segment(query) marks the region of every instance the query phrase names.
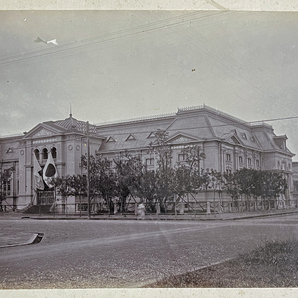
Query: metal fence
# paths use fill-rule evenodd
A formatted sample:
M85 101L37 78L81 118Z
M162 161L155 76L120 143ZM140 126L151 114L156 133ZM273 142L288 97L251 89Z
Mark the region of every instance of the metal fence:
M158 202L144 202L146 214L197 214L224 213L233 213L250 212L266 210L293 208L298 207L298 200L297 198L290 200L281 200L274 198L276 199L260 199L254 200L250 199L234 200L230 199L207 201L198 200L194 201L171 201L161 206ZM57 201L50 205L39 205L41 208L36 209L40 214L45 213L68 215L84 216L88 216L88 204L84 199L80 202L68 202L65 199L62 203ZM137 213L138 203L130 201L126 203L123 207L119 204L113 203L106 204L103 200L99 202L90 202L90 213L93 215L112 215L120 213L124 215L132 215Z

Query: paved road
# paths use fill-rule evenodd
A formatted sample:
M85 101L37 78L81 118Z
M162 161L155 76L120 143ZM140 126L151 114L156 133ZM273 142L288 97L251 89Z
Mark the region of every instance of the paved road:
M289 239L298 238L298 215L293 215L256 219L229 221L196 222L190 221L99 221L77 220L34 220L30 219L16 220L1 220L1 231L12 231L16 233L36 233L41 232L45 234L41 243L33 245L5 248L0 248L0 288L5 289L45 288L124 287L136 287L171 274L177 274L231 258L265 243L268 240Z

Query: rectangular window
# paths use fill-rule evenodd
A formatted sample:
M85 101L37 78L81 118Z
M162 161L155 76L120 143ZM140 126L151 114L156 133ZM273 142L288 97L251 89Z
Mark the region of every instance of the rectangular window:
M239 164L242 164L243 162L243 157L241 156L239 156Z
M248 165L250 166L252 161L251 158L248 158Z
M4 182L3 185L3 192L5 196L10 196L11 192L11 185L10 181L6 181L8 182Z
M186 159L186 154L178 154L178 161L185 161Z
M149 158L147 159L146 160L146 165L149 166L153 166L154 164L154 158Z
M231 161L231 155L230 154L226 154L226 161Z
M260 165L259 160L256 160L256 166L259 167Z

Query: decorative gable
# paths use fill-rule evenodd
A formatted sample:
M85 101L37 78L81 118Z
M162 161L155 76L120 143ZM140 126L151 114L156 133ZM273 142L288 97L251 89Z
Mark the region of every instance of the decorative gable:
M232 142L235 144L239 145L240 143L236 137L234 136L233 136L229 139L231 139L231 143Z
M223 136L223 140L227 142L228 143L235 145L243 145L242 141L237 134L235 130L230 131L232 132L226 134Z
M50 131L43 128L40 130L35 134L30 137L36 138L35 137L53 136L54 134L54 133Z
M151 132L147 138L156 138L156 136L154 132Z
M130 134L125 141L136 140L134 136L131 134Z
M64 132L66 130L62 129L61 130L57 127L52 127L50 122L50 125L42 123L43 124L39 124L28 132L24 134L26 135L24 137L25 139L32 138L52 138Z
M111 142L116 142L114 138L110 136L109 138L108 136L108 140L107 138L106 143Z
M179 134L168 139L167 143L175 144L179 144L184 143L195 142L199 140L195 138L193 138L184 134L180 134L182 133Z

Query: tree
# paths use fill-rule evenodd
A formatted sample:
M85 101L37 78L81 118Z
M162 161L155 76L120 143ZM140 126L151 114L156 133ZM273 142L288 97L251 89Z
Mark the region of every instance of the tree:
M2 202L5 200L6 200L6 187L11 180L12 173L15 169L14 165L6 168L3 167L3 162L0 162L0 211L3 212Z
M59 177L55 179L55 184L57 192L61 195L67 197L72 196L76 196L80 195L83 196L87 196L87 184L86 177L81 175L69 175L65 177Z
M137 185L141 185L141 181L142 173L144 166L142 163L141 157L138 154L134 155L128 154L127 152L118 155L114 160L115 166L114 170L115 172L115 182L116 180L115 189L115 193L119 199L120 211L123 212L126 210L126 203L127 197L131 194L132 190L137 189Z
M167 144L168 135L167 131L159 130L155 132L156 140L150 144L150 148L149 151L157 157L157 168L155 171L155 188L156 188L155 192L162 212L167 212L167 202L171 201L174 197L173 195L175 171L172 165L172 151L170 145Z
M101 155L100 155L95 158L92 154L89 158L89 188L90 198L91 204L94 199L99 196L105 201L108 206L110 211L112 201L110 200L116 195L116 176L111 166L111 161ZM81 159L81 166L87 171L87 157L85 154ZM87 186L87 180L86 182L86 188Z
M156 174L154 170L148 170L146 166L145 165L142 169L141 176L136 180L134 185L133 186L133 191L135 195L145 202L146 208L150 211L154 212L156 211L157 191L156 178Z
M91 204L97 196L101 196L105 201L108 206L111 198L115 195L115 187L116 183L115 179L115 175L113 171L110 166L110 161L106 158L100 156L96 158L91 155L90 157L89 170L89 188L90 198ZM74 196L80 196L87 197L87 179L86 175L68 175L68 176L60 178L55 179L55 185L58 193L65 197ZM83 155L81 158L81 165L84 170L87 170L87 156Z
M286 181L283 177L282 173L278 173L274 172L259 170L243 168L238 170L231 174L224 173L225 180L224 185L226 190L231 196L233 200L238 202L239 199L243 194L246 198L248 204L252 196L256 201L259 197L264 201L269 198L276 198L282 193L284 193L287 186Z
M185 159L186 163L190 166L190 168L195 170L196 169L200 175L201 169L202 171L200 161L206 158L206 156L202 149L199 145L189 145L182 149L181 153L185 155Z

